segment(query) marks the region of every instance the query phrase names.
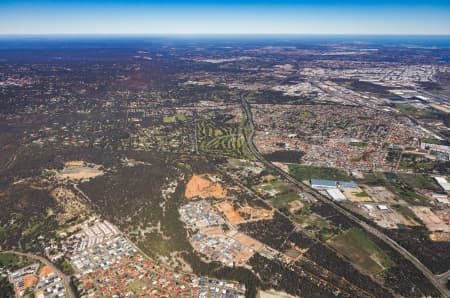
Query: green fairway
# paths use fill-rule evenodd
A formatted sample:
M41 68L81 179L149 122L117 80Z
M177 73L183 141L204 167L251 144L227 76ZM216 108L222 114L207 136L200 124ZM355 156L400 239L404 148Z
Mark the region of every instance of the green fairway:
M243 136L240 131L238 123L236 125L219 123L211 121L202 121L197 123L196 127L199 144L199 148L202 153L209 154L216 154L237 157L250 157L251 155L247 147Z
M362 147L367 147L368 143L366 142L350 142L349 145L352 146L359 147L364 148Z
M167 123L165 124L171 123L182 122L186 121L186 117L185 115L181 113L178 113L174 116L169 116L163 117L163 123Z

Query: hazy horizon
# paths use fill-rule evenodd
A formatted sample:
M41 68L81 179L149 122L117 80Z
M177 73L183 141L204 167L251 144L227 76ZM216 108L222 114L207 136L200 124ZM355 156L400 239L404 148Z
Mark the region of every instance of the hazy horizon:
M156 0L106 1L99 0L91 1L80 0L62 1L13 1L0 2L0 35L40 35L55 34L59 35L112 34L122 35L127 34L139 35L146 34L174 35L185 34L191 35L216 34L268 34L381 35L450 35L450 3L441 0L389 1L385 0L360 2L352 0L340 1L327 0L313 1L255 1L251 0L237 1L204 1L200 0L188 1L173 0L165 1Z

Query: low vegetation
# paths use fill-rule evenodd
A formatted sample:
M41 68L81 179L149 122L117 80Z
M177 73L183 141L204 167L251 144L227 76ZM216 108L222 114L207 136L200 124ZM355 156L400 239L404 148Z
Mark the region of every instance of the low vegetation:
M348 181L352 178L343 171L339 169L333 168L320 167L310 166L297 165L291 164L289 167L289 174L298 180L303 181L311 179L320 179L339 180Z
M392 262L388 256L372 241L371 241L363 231L357 228L352 228L337 236L327 242L341 254L347 258L358 267L371 274L377 274L384 270L388 269L392 264Z

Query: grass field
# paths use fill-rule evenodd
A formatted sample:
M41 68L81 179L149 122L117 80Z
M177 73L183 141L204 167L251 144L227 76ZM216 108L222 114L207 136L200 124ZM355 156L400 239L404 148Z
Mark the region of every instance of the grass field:
M181 113L177 113L175 117L176 117L176 120L181 121L186 121L186 117L185 115Z
M177 120L175 116L170 116L172 117L164 117L163 119L163 123L175 123Z
M332 239L327 242L340 253L358 267L371 274L377 274L389 268L393 263L387 255L372 241L368 237L363 231L357 228L352 228L339 235L332 238Z
M288 185L283 182L279 180L273 180L266 183L261 186L256 186L255 189L261 189L264 191L269 192L273 190L277 192L274 196L269 198L271 204L274 208L281 209L289 209L289 204L290 202L300 199L297 193L291 189Z
M310 119L314 117L316 117L309 111L304 111L299 115L299 119L301 120Z
M349 145L351 146L360 147L362 148L367 147L368 143L366 142L350 142Z
M186 117L185 115L181 113L178 113L174 116L169 116L163 117L163 123L171 123L182 122L186 121Z
M442 145L446 145L446 141L441 140L433 138L426 138L422 140L422 142L432 144Z
M355 196L358 197L367 197L370 196L366 193L368 192L363 191L362 192L356 193Z
M34 262L36 262L35 261L26 257L19 256L9 253L0 253L0 268L6 268L11 271L13 271L28 265Z
M294 191L290 191L288 192L276 195L272 200L271 198L271 204L272 204L274 208L281 209L289 209L289 203L298 199L299 199L298 195Z
M324 229L328 229L331 227L329 223L322 217L316 214L307 212L302 212L304 213L297 214L292 217L293 220L297 223L305 227L319 231Z
M333 237L335 234L333 230L328 228L324 228L319 231L318 235L320 239L320 240L325 242Z
M405 104L396 104L395 107L396 108L402 113L407 115L412 116L416 118L428 118L433 116L433 112L429 110L416 108L416 107L411 105Z
M289 166L289 174L298 180L303 181L311 179L311 178L316 179L320 179L339 180L348 181L352 179L343 171L339 169L322 167L307 166L291 164Z
M264 184L263 189L268 190L274 189L278 191L280 193L288 192L290 189L288 185L282 181L276 179L269 182L265 185Z
M0 255L0 265L2 266L6 266L12 262L13 260L13 255L9 253L3 253L1 254Z

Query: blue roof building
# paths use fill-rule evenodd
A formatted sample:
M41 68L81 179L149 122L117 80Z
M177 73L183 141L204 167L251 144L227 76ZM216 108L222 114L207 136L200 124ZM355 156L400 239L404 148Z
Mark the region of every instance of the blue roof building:
M314 179L310 179L310 183L313 188L336 188L337 182L338 181L332 180Z
M310 183L313 188L324 189L335 188L339 186L339 187L344 188L356 188L359 186L353 181L338 181L334 180L314 179L310 179Z

